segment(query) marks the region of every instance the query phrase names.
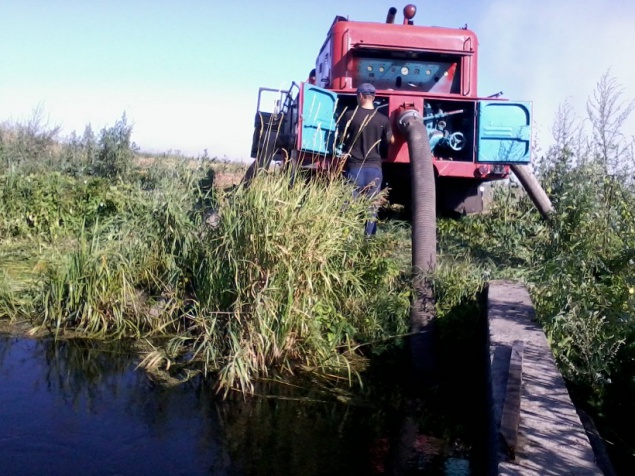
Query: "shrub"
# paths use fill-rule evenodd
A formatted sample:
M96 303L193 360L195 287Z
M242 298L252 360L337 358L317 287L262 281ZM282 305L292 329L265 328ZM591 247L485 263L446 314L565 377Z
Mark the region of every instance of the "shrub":
M114 126L102 129L98 143L95 160L93 166L93 173L96 175L113 179L123 179L127 178L133 166L133 160L137 149L135 144L131 140L132 130L132 126L128 125L125 112L121 119L116 122Z
M221 201L219 226L208 233L200 266L195 270L194 291L200 306L193 346L197 356L202 356L208 369L219 369L221 387L226 389L237 384L245 391L250 391L253 377L266 374L271 367L291 370L297 363L314 370L329 371L350 367L355 344L382 338L405 331L409 296L400 277L400 270L391 254L395 247L387 238L364 240L361 224L369 205L366 200L352 201L351 188L338 181L299 183L289 188L288 177L260 175L248 188L241 188Z
M17 121L13 123L6 122L0 125L0 170L4 172L12 170L18 170L29 173L43 169L55 162L60 130L60 126L50 126L44 116L41 106L34 109L30 119L24 122Z

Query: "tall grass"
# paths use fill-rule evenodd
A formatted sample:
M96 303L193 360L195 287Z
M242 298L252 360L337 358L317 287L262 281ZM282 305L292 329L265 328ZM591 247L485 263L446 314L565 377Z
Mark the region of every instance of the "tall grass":
M33 322L58 334L70 329L92 338L173 336L167 344L155 341L156 350L172 360L217 375L219 388L226 389L236 386L250 392L253 379L271 372L293 372L299 369L353 377L361 345L405 332L409 289L397 257L397 244L387 236L365 241L362 230L369 203L365 199L353 200L351 186L333 178L311 183L298 181L292 187L286 174L261 174L248 186L224 193L213 186L214 173L204 169L181 167L162 169L158 166L137 177L113 180L94 176L74 177L60 173L23 175L12 171L0 178L5 185L0 192L1 235L36 264L42 256L27 251L29 244L47 248L50 258L32 267L17 288L4 284L0 293L0 309L7 318L29 315ZM11 279L22 279L16 270ZM210 212L218 218L209 222Z
M288 175L260 175L249 186L223 198L220 204L220 221L218 227L208 232L202 256L194 275L194 290L201 312L195 319L194 342L195 356L202 356L208 368L219 368L219 383L226 388L237 384L245 391L251 390L251 378L256 375L266 375L271 368L291 370L298 364L305 368L324 372L337 371L351 366L353 345L404 331L408 301L407 292L393 293L404 283L392 254L396 247L386 239L365 240L359 226L369 207L365 200L352 200L351 188L338 180L326 180L309 184L301 182L290 188Z
M361 227L370 206L365 197L352 201L351 187L336 179L291 184L289 175L261 173L249 185L226 192L214 185L215 175L210 167L180 165L171 157L139 172L129 162L131 145L128 125L122 121L96 139L90 130L73 146L80 167L52 168L43 173L25 166L35 158L12 159L22 148L6 130L0 138L4 172L0 177L0 261L6 264L0 287L0 315L11 318L29 316L34 322L60 333L70 328L90 336L169 337L154 342L156 351L145 363L200 368L216 376L223 391L236 386L248 392L257 376L304 369L353 377L360 354L382 351L383 343L406 331L410 294L408 253L409 229L388 223L374 240L364 240ZM630 263L633 259L632 181L617 173L618 157L601 158L602 150L580 146L581 137L562 132L562 141L539 171L557 211L551 223L542 222L523 194L508 186L497 187L492 209L484 216L439 221L439 268L434 279L440 318L466 303L475 301L489 278L516 278L528 283L558 360L569 379L600 387L609 379L622 354L632 346L633 276ZM30 140L55 136L32 130Z

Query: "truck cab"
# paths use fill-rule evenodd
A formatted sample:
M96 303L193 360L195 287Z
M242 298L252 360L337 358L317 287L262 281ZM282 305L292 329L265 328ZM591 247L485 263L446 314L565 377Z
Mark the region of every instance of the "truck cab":
M406 108L419 110L427 130L437 181L437 203L442 208L464 213L482 211L481 186L484 182L508 178L510 164L527 164L531 159L531 103L510 101L496 97L480 97L477 93L478 40L475 33L465 28L449 28L413 25L413 5L404 8L404 22L396 25L389 15L386 23L352 21L340 16L335 17L316 59L316 84L294 83L288 91L281 91L276 110L269 114L261 110L260 90L252 157L264 154L276 160L292 160L301 167L327 169L340 165L336 124L344 111L356 106L355 91L361 83L372 83L376 89L375 105L378 111L393 120ZM396 141L388 149L383 164L385 184L390 188L389 199L402 203L410 198L410 158L406 141L393 126Z

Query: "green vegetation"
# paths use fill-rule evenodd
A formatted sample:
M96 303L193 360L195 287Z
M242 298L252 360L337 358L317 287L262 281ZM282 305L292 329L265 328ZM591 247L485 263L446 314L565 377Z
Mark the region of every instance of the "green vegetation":
M352 378L360 368L360 349L375 341L372 351L379 352L387 339L406 332L409 297L407 279L397 258L397 243L387 234L376 240L365 240L360 230L369 202L351 199L351 188L338 180L325 180L308 184L300 180L291 188L288 176L263 173L247 187L241 186L226 192L214 185L218 164L205 160L190 168L185 160L174 160L168 167L158 160L148 168L138 168L125 117L101 133L99 141L84 139L55 147L58 160L39 165L36 158L25 155L16 160L17 138L2 139L5 172L0 178L0 261L4 270L0 284L0 316L13 320L26 320L57 335L70 331L92 338L144 338L154 348L142 362L148 368L170 369L178 377L199 369L216 376L219 389L253 390L253 379L273 372L290 373L300 369Z
M39 123L0 128L0 265L0 318L25 321L57 333L71 331L98 338L130 337L150 342L152 348L143 361L145 368L167 370L179 379L198 369L215 376L218 389L252 391L254 379L304 370L355 382L369 358L401 344L407 325L410 298L409 261L410 227L395 221L385 223L375 240L365 240L361 231L368 203L350 200L351 189L338 180L298 181L292 188L285 174L261 174L247 187L239 186L227 191L217 185L218 170L229 167L216 161L166 157L144 163L132 142L125 117L96 137L88 127L84 135L61 142L55 130L46 130ZM535 169L557 210L548 221L542 220L522 191L514 183L494 185L491 210L485 215L439 220L439 260L434 278L438 318L457 326L441 326L441 333L466 331L456 339L467 343L474 332L480 294L489 279L512 278L527 284L561 370L578 395L596 408L596 415L609 417L612 406L635 416L633 375L635 354L635 222L634 145L621 131L633 105L622 103L620 86L605 74L587 105L588 121L577 120L568 104L562 106L553 130L557 142L537 162Z
M483 286L482 278L516 278L527 285L559 366L578 402L593 414L611 447L631 456L635 453L632 426L635 422L635 258L635 174L635 143L623 131L624 124L635 104L623 101L621 87L608 75L603 75L588 103L586 120L576 118L572 106L565 102L560 108L554 128L556 142L536 164L537 173L556 210L548 221L542 221L526 196L517 187L495 186L493 206L489 214L440 223L441 266L437 286L438 301L449 303L444 293L448 290L455 296L460 288L475 292Z

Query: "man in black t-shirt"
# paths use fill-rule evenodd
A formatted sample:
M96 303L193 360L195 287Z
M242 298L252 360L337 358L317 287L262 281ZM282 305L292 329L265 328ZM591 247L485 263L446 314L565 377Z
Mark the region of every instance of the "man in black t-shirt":
M364 83L357 88L357 107L353 110L346 112L339 123L339 131L342 138L342 150L346 156L345 177L356 185L355 196L364 193L373 196L380 192L383 177L382 172L381 151L386 149L387 145L394 142L390 122L387 116L378 112L374 107L375 89L372 84ZM373 218L366 223L365 233L367 236L376 234L376 209L373 209Z

